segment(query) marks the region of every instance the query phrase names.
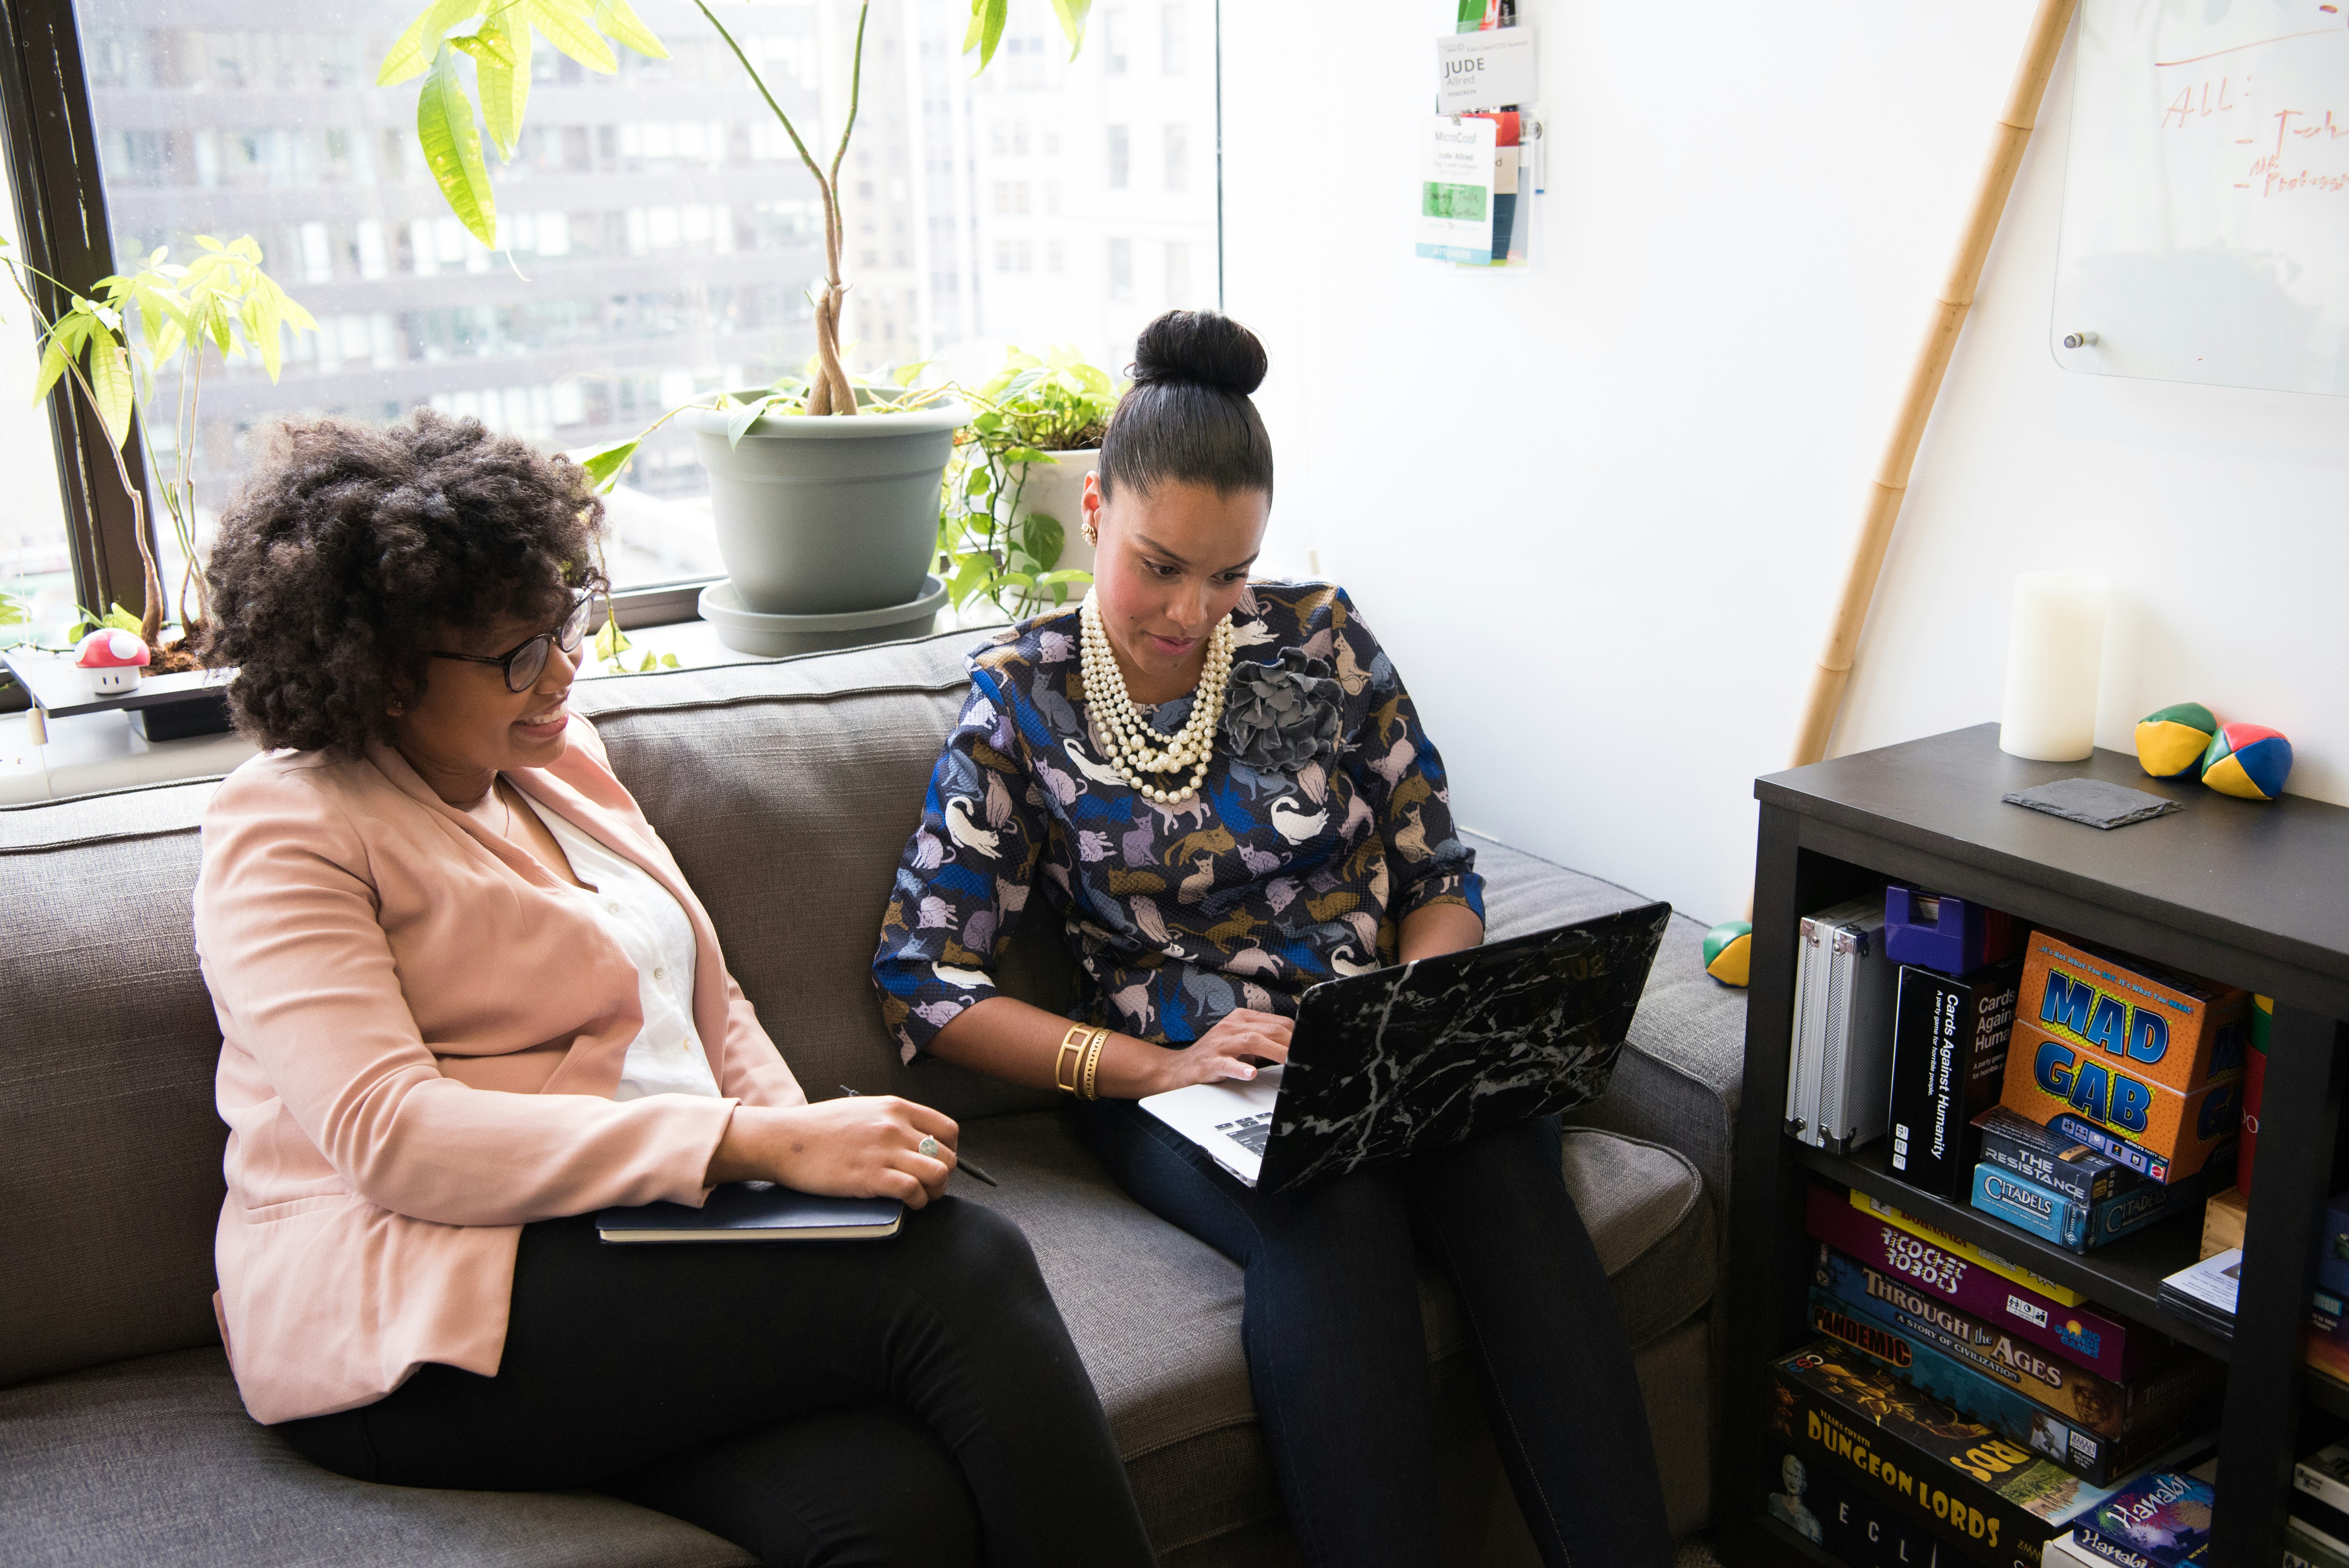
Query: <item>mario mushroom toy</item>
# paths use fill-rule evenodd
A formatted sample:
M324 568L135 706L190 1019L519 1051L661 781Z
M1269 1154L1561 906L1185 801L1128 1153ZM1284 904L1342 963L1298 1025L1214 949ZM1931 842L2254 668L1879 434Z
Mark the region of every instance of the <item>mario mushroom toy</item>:
M138 689L143 669L151 660L147 645L136 634L118 629L102 628L89 634L78 645L77 665L90 672L90 684L94 694L101 696L125 694Z

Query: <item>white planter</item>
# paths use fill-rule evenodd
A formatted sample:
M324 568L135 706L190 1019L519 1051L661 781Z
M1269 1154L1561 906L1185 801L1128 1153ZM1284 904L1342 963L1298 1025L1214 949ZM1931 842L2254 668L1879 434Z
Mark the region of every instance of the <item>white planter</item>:
M1048 453L1050 461L1027 464L1025 480L1012 521L1016 524L1033 513L1040 513L1061 524L1064 533L1062 548L1052 569L1092 571L1094 561L1094 549L1085 542L1082 531L1083 511L1081 502L1084 477L1096 469L1100 455L1098 449Z

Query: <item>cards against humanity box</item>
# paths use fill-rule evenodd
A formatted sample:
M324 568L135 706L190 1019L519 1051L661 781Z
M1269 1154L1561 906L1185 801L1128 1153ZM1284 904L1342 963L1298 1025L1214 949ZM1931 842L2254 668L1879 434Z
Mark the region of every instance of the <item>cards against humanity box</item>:
M1971 1179L1971 1122L1999 1099L2021 978L2022 961L2011 957L1960 979L1913 965L1900 968L1896 1012L1889 1109L1892 1171L1911 1187L1955 1202L1963 1202Z

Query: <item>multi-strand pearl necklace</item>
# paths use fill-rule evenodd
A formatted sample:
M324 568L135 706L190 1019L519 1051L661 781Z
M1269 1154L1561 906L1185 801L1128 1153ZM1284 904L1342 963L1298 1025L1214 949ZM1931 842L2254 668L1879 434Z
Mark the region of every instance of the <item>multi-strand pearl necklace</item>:
M1182 728L1172 737L1162 737L1143 720L1129 695L1092 594L1081 604L1081 669L1086 699L1110 744L1110 761L1123 780L1145 798L1166 805L1188 799L1202 786L1221 720L1235 646L1233 625L1228 615L1217 623L1210 635L1191 714ZM1181 773L1190 769L1188 783L1167 788L1151 781L1153 777Z

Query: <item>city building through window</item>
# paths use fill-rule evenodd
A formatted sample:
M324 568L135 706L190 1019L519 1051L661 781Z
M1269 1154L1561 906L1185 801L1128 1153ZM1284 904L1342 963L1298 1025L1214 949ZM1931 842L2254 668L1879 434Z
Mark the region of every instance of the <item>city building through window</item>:
M226 500L252 431L284 415L326 413L383 420L428 405L562 451L632 435L676 403L723 388L753 388L802 366L814 345L808 285L823 274L822 206L797 154L730 51L689 5L642 0L642 14L670 51L661 61L616 47L617 70L598 74L538 39L523 137L512 161L490 160L499 244L485 248L449 212L417 146L415 83L376 88L377 67L420 0L326 0L232 24L200 0L78 0L91 110L118 262L252 233L274 274L318 320L318 331L293 335L278 385L247 364L205 376L196 492L205 530ZM982 380L1008 342L1036 350L1065 343L1113 371L1129 361L1133 335L1171 290L1185 304L1215 304L1215 268L1136 286L1136 237L1212 254L1219 236L1211 181L1175 181L1176 142L1168 142L1169 199L1130 211L1131 150L1126 121L1212 123L1214 75L1128 74L1122 12L1106 13L1073 62L1043 6L1015 14L999 58L977 77L961 48L968 0L907 0L871 8L846 201L848 304L843 336L860 372L921 358ZM720 572L693 439L678 421L647 444L609 500L612 577L625 588L693 580ZM855 0L768 0L722 15L812 148L830 148L844 111ZM1213 58L1213 8L1168 6L1161 46ZM14 577L57 579L65 551L10 535ZM1063 271L1062 255L1107 246L1123 261L1089 277Z

